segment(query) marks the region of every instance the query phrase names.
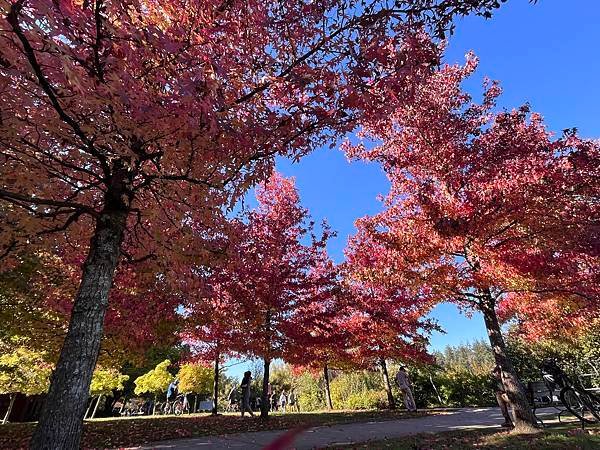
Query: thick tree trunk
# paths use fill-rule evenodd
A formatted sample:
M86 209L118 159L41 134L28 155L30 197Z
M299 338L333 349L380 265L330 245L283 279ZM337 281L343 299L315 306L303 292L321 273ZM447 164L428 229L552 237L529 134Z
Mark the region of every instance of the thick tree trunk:
M111 209L107 206L96 222L96 227L84 265L80 285L74 301L68 330L59 359L51 379L51 384L39 422L34 432L31 443L31 449L78 449L79 445L92 375L98 357L103 331L104 318L108 303L108 299L120 253L120 248L123 238L127 216L127 211ZM107 205L114 205L117 200L107 193Z
M12 393L10 396L10 400L8 408L2 422L2 424L6 424L7 423L13 408L16 397L16 393Z
M536 421L528 401L526 391L523 385L517 376L513 365L506 351L506 346L496 312L495 306L495 301L489 290L485 293L485 299L481 301L480 308L484 317L485 323L496 364L501 368L503 376L502 383L509 400L511 406L514 412L515 428L520 429L527 429L536 425Z
M328 365L326 364L325 363L323 372L325 389L326 405L329 410L333 409L332 399L331 398L330 383Z
M389 409L395 409L396 406L392 391L392 389L390 381L386 363L385 358L381 358L380 361L384 383L387 395Z
M95 418L95 417L97 410L102 398L102 395L99 395L97 399L97 401L92 413L91 419Z
M266 358L264 361L264 367L263 382L261 400L261 415L260 413L261 418L267 418L269 413L270 405L270 401L268 389L269 388L270 366L270 359Z
M214 368L213 391L213 402L212 415L218 415L218 404L219 382L219 354L215 358L214 364Z

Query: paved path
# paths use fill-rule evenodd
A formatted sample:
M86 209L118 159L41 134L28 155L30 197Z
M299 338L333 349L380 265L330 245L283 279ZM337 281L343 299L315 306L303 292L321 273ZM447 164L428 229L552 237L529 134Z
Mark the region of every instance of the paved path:
M386 420L323 426L311 428L301 434L296 440L295 449L312 449L332 445L340 445L393 438L424 432L438 432L475 428L484 429L498 428L503 421L499 408L465 408L439 414L412 419ZM140 449L168 449L173 450L196 449L261 449L281 435L286 431L270 431L234 434L221 436L212 436L159 442Z

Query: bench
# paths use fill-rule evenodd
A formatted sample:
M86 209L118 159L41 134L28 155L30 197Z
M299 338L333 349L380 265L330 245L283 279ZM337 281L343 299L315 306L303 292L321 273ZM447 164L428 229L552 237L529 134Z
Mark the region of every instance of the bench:
M528 399L534 415L537 421L543 426L545 425L541 418L536 413L537 409L551 407L556 409L559 421L560 423L562 414L568 413L568 411L558 396L558 392L550 388L545 381L541 380L539 381L529 382L527 388Z

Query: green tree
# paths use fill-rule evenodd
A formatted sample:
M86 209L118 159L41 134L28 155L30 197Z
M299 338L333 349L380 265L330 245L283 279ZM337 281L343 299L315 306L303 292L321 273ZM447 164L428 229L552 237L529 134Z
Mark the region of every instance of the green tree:
M271 370L270 378L270 382L274 389L278 392L284 391L288 392L294 387L295 381L294 377L291 370L290 366L286 364L276 364Z
M323 380L321 375L308 370L303 372L296 380L297 390L296 388L297 399L299 406L302 411L307 411L322 410L326 408L326 405L323 386L321 385Z
M156 402L158 394L166 392L169 385L174 379L173 375L169 373L168 368L171 364L170 360L165 360L156 366L156 367L145 374L137 378L135 381L136 386L134 392L137 396L146 393L154 395L155 404L154 411L156 408Z
M94 418L98 407L103 396L112 396L114 391L119 391L124 389L124 382L128 380L130 376L122 374L117 369L108 369L96 368L93 374L90 387L90 394L92 398L97 397L97 399L91 418ZM90 407L93 402L90 402L90 406L88 408L88 413Z
M19 347L10 353L0 355L0 394L10 394L10 403L2 423L6 423L11 413L15 398L17 393L21 393L25 395L37 395L46 392L49 386L49 378L51 371L51 365L45 361L43 353L30 350L24 347Z

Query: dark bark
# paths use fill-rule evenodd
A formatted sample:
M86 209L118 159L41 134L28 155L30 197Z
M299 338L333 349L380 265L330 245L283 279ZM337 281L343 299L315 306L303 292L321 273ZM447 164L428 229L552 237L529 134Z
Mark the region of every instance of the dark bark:
M267 418L269 413L270 405L269 390L270 364L271 361L267 358L265 358L264 363L264 367L263 382L261 400L261 415L260 413L261 418Z
M124 204L127 194L123 188L125 171L121 169L118 176L113 180L105 198L105 208L98 218L86 260L83 266L81 282L74 301L68 330L55 371L52 376L50 389L38 424L34 432L31 443L31 449L78 449L79 445L92 375L100 349L105 314L123 239L128 210Z
M215 358L214 364L214 368L213 391L213 402L212 415L218 415L218 403L219 381L219 354Z
M496 312L496 303L490 291L488 290L484 292L484 297L480 303L480 309L483 315L490 342L496 363L502 369L502 383L510 403L515 415L515 428L530 428L536 424L536 421L531 408L529 404L525 388L519 379L512 363L507 354L506 346Z
M333 406L331 396L330 386L329 371L327 363L326 365L325 363L323 372L325 389L326 405L329 410L333 409Z
M390 381L386 363L385 358L381 358L380 363L382 371L383 378L388 400L388 405L389 409L395 409L396 406L392 391L392 389Z

